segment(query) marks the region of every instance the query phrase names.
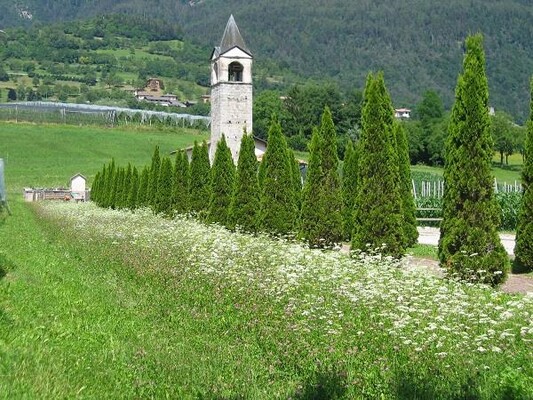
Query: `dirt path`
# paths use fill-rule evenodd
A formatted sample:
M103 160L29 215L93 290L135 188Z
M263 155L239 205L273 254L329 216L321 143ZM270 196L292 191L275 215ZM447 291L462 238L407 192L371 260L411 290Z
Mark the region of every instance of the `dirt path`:
M533 292L533 278L529 276L513 274L511 273L508 278L506 282L502 285L501 290L508 293L524 293ZM409 261L409 265L427 267L429 271L439 276L443 276L443 272L438 265L438 261L429 259L419 258L412 257Z

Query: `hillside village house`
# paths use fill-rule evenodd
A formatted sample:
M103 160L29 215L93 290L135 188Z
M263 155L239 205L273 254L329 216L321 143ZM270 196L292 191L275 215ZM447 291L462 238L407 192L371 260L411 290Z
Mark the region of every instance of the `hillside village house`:
M395 109L395 118L402 119L409 119L411 115L411 109L405 108L397 108L399 109Z

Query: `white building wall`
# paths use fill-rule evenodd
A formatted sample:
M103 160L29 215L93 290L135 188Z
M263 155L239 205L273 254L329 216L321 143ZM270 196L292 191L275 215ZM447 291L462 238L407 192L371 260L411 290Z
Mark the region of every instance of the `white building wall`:
M212 88L211 97L211 135L210 158L211 162L213 162L217 144L223 133L230 149L235 163L237 162L240 148L240 144L245 131L248 133L252 133L252 84L228 82L218 84Z
M85 192L86 188L86 181L83 177L79 176L77 176L71 180L71 191L74 192Z

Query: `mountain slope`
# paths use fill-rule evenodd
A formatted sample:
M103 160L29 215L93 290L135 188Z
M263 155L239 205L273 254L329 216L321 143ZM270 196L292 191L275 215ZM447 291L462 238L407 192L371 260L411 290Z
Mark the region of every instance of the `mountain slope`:
M427 0L397 0L393 2L382 0L291 0L287 2L276 2L264 0L205 0L201 1L141 0L22 0L15 4L10 0L0 0L0 28L9 24L28 24L32 22L79 18L109 12L135 13L175 21L183 27L186 37L204 46L218 44L228 17L233 13L247 43L256 57L256 63L267 63L273 60L303 76L321 80L332 79L338 82L345 88L362 88L367 74L372 70L384 70L387 84L391 92L396 106L413 106L426 89L435 89L440 93L447 106L451 105L455 85L462 61L462 43L467 34L480 31L484 33L488 72L492 106L510 112L523 121L527 112L528 86L529 77L533 72L533 10L530 0L449 0L445 2L434 2ZM22 10L32 14L32 20L21 19Z
M499 109L505 109L522 118L526 115L529 77L533 72L533 8L528 0L484 0L435 2L418 0L387 1L353 0L335 0L326 2L306 0L293 0L286 2L231 0L212 0L186 9L178 18L187 34L204 43L217 43L222 27L230 12L234 14L245 39L259 61L265 56L287 64L298 73L318 78L331 77L346 85L363 86L367 73L371 70L384 70L386 80L397 106L414 104L426 89L437 89L449 107L453 98L453 92L462 61L462 43L467 34L480 31L484 33L492 105Z

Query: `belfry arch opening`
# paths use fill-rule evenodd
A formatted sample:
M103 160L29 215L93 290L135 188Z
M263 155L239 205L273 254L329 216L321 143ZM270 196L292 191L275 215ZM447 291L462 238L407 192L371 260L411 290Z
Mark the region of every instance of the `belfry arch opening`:
M218 65L219 64L215 63L213 65L213 75L215 80L218 81Z
M243 80L243 71L244 69L242 65L238 62L233 62L229 65L228 70L228 81L233 82L242 82Z

